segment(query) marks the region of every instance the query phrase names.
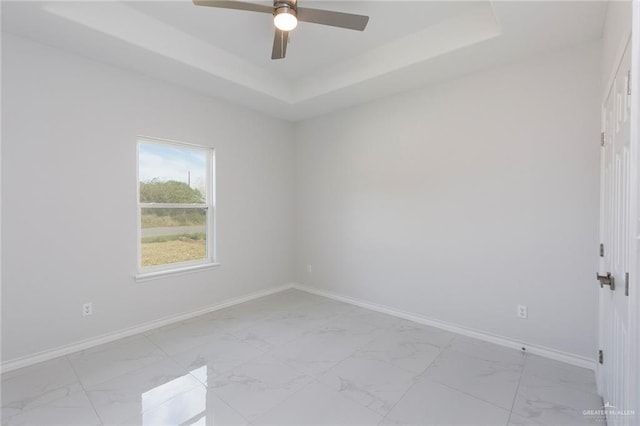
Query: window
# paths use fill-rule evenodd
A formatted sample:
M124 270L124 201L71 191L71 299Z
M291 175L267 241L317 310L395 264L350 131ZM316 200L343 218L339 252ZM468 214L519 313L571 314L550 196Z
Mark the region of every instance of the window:
M176 272L181 272L215 265L214 225L215 221L214 198L214 150L209 148L175 142L139 137L137 142L138 152L138 278L144 278Z

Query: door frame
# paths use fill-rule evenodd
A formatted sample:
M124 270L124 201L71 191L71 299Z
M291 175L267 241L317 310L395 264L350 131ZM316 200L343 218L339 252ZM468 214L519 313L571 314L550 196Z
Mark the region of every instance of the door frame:
M629 316L629 331L630 345L629 349L630 363L630 390L631 394L629 399L634 405L628 408L635 410L636 418L640 417L640 349L640 288L639 284L640 268L640 252L639 248L640 240L640 193L640 107L640 0L632 0L631 52L631 88L630 153L630 216L631 220L630 227L632 242L630 249Z

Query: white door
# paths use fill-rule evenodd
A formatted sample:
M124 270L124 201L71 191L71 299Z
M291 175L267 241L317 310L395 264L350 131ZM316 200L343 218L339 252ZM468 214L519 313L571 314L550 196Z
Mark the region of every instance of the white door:
M632 347L636 339L630 335L631 313L629 291L629 278L632 256L638 255L635 249L636 239L632 232L632 189L637 189L637 185L632 185L632 170L631 143L631 96L630 91L631 43L629 40L614 80L603 106L603 141L601 163L601 216L600 233L601 237L600 278L600 325L599 334L602 363L598 364L600 391L603 397L609 425L637 425L638 418L619 412L633 409L635 403L632 398L635 381L632 374L638 367L631 364Z

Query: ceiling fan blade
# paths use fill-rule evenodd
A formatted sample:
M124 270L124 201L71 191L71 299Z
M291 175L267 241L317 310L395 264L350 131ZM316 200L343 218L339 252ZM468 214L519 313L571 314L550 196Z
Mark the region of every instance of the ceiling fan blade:
M286 50L288 42L288 32L280 30L276 28L272 53L272 59L283 59L286 54Z
M358 15L332 11L307 8L297 8L297 17L299 21L319 24L343 28L361 31L365 29L369 20L369 16Z
M273 13L273 7L264 5L239 1L207 0L193 0L193 3L198 6L203 6L221 8L250 11L268 13Z

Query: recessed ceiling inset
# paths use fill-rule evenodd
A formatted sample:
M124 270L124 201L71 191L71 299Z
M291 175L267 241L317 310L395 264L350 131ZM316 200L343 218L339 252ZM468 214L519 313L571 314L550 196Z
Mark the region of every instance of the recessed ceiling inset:
M194 6L192 0L98 1L18 1L2 0L2 35L16 36L50 46L119 68L130 70L270 115L293 121L305 119L413 89L437 84L534 55L545 54L600 39L607 6L606 1L500 1L302 0L301 6L371 17L364 32L347 30L324 25L310 25L300 22L289 39L287 61L272 60L267 53L272 46L274 23L267 13L247 13L243 10ZM265 7L273 13L273 0L247 0Z

